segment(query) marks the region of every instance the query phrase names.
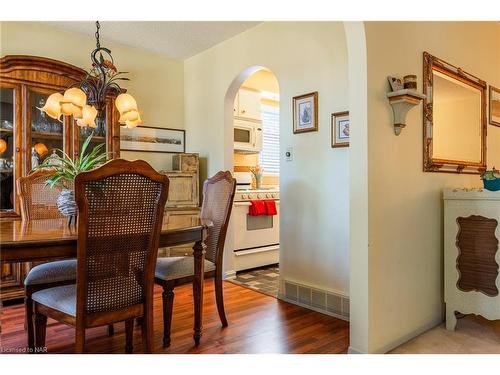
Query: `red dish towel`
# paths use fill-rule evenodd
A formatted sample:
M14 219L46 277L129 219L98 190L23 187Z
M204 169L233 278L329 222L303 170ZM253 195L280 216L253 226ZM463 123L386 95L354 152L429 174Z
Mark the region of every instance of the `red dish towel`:
M249 215L252 216L266 215L266 206L265 201L261 200L252 200L250 205L249 208Z
M273 200L265 200L266 214L267 215L277 215L277 213L276 202Z

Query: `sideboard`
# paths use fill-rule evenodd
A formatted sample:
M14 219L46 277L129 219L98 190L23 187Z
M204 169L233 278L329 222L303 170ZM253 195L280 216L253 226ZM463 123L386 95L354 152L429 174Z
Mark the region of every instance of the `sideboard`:
M444 297L446 305L446 328L454 331L457 321L457 314L476 314L490 320L500 319L500 279L499 275L500 253L498 247L500 236L500 192L493 192L480 189L449 189L444 191Z

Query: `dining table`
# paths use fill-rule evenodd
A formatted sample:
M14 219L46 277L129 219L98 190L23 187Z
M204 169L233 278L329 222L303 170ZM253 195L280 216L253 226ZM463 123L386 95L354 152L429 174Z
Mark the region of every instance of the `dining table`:
M68 219L41 219L24 221L22 220L0 221L0 263L9 262L25 262L46 261L77 257L77 225L68 225ZM195 343L199 343L202 333L202 310L203 302L205 241L209 229L214 226L211 221L194 215L189 221L184 217L164 215L160 238L159 248L176 246L194 243L193 247L194 269L193 288L194 310L194 331L193 336Z

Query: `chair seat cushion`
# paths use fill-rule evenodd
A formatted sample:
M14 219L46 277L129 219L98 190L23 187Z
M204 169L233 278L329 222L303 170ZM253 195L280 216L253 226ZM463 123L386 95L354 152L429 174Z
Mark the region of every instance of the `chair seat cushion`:
M35 301L43 305L62 312L67 314L71 316L76 316L76 287L76 284L66 285L46 289L33 293L32 298Z
M24 284L28 286L33 285L76 280L77 267L77 263L76 259L56 261L41 264L36 266L31 269L25 279Z
M179 279L185 277L194 276L194 257L185 257L170 257L158 258L155 273L155 277L164 281ZM206 272L215 270L215 264L205 259L204 266L205 273Z

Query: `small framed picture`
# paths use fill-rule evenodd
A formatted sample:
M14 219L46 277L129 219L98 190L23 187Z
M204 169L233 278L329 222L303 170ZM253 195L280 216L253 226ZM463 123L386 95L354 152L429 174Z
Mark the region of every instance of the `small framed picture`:
M331 114L331 148L345 147L349 147L350 124L349 115L349 111L339 112Z
M490 85L489 88L489 122L491 125L498 126L500 127L500 89L497 88Z
M293 97L293 130L294 134L299 133L315 131L318 131L318 92L312 92L304 95Z

